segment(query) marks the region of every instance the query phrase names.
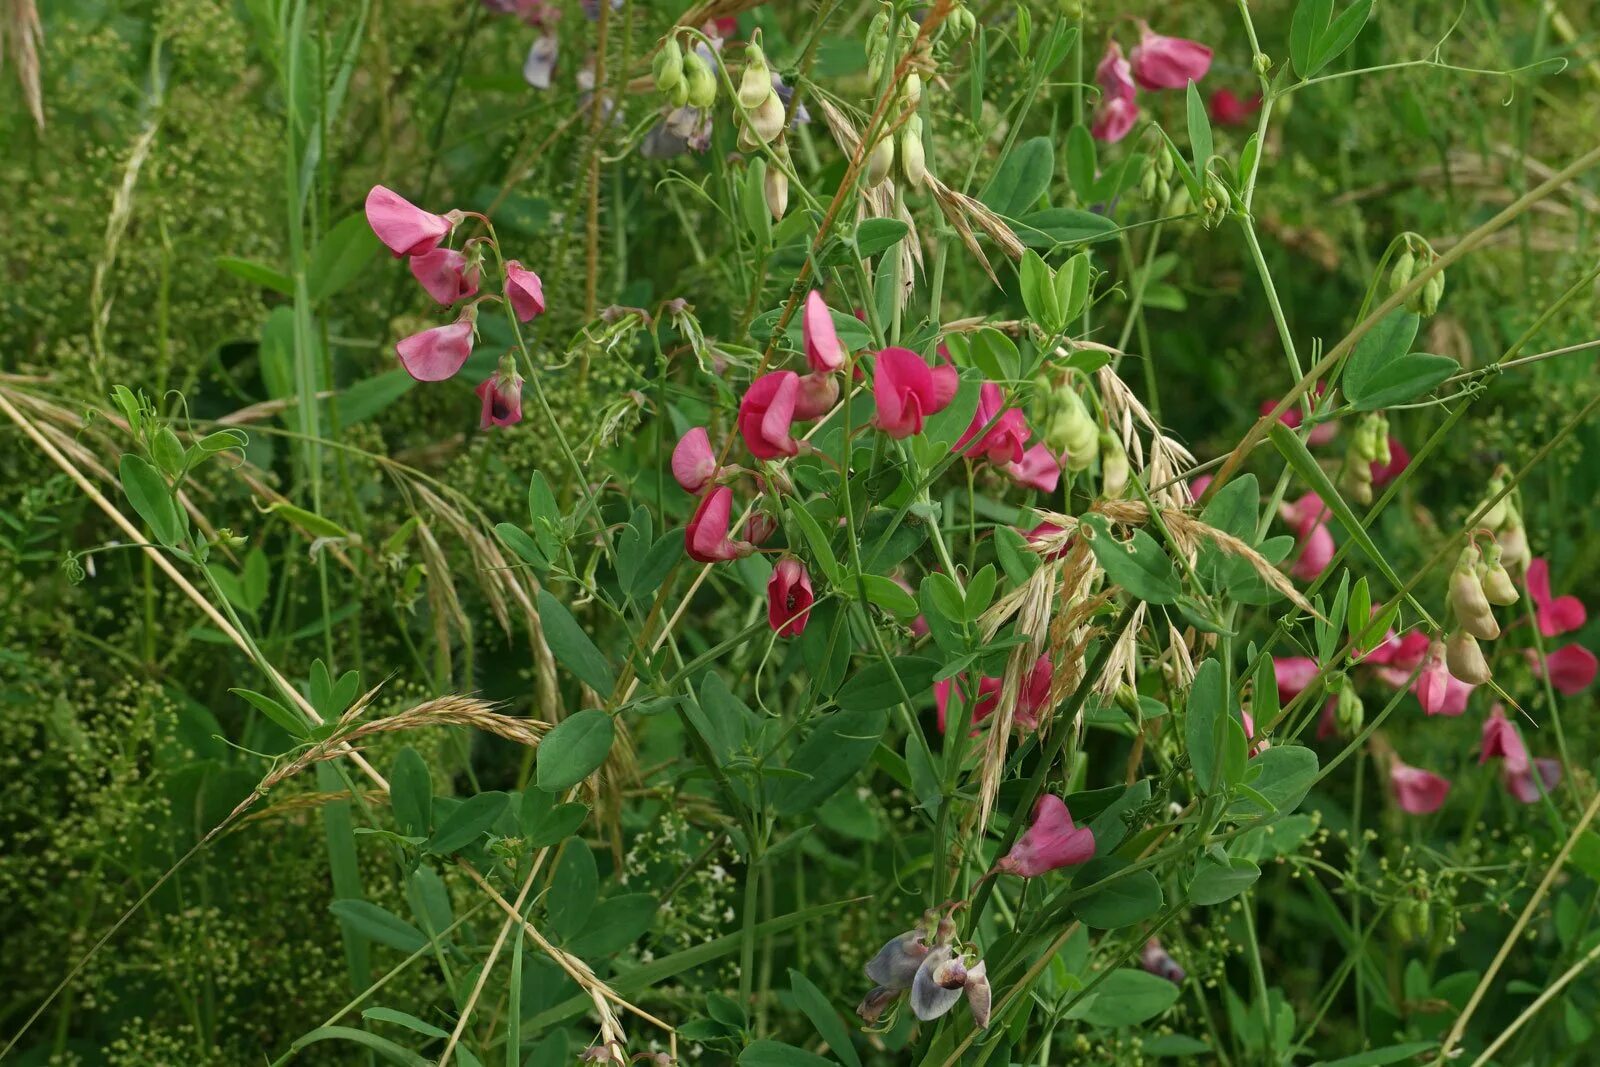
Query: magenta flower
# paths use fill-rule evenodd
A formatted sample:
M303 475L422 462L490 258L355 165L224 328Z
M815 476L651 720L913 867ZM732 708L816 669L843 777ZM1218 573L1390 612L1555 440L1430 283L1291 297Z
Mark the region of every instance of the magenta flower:
M1107 48L1095 70L1095 79L1102 92L1103 97L1132 101L1137 94L1130 65L1117 42L1112 39L1107 41Z
M476 387L475 391L481 402L480 429L487 429L492 426L505 427L520 422L522 418L522 392L523 380L513 367L502 367L499 371L487 378Z
M1538 758L1531 761L1530 765L1519 772L1513 774L1508 767L1502 774L1502 783L1513 798L1524 804L1536 803L1542 795L1552 792L1561 780L1562 767L1558 760Z
M1335 421L1324 421L1315 425L1306 437L1307 446L1319 446L1327 443L1339 434L1339 424ZM1304 414L1299 406L1291 406L1280 415L1279 420L1282 424L1292 429L1300 428L1304 420ZM1260 415L1268 415L1280 402L1275 399L1268 399L1261 402L1259 409ZM1315 392L1319 396L1325 391L1325 387L1319 383Z
M848 354L840 340L829 309L820 292L813 290L808 294L802 322L805 355L809 366L816 374L829 374L843 366Z
M438 304L448 306L477 293L479 285L479 269L475 263L470 265L461 251L440 247L408 258L412 275Z
M1030 826L996 865L996 870L1026 877L1034 877L1059 868L1084 863L1095 855L1094 833L1087 827L1075 827L1065 802L1053 794L1043 794L1035 805Z
M947 364L932 368L916 353L905 348L889 347L877 353L873 377L874 395L877 409L875 425L894 438L905 438L921 433L926 418L944 409L951 401L960 383L955 369Z
M1440 776L1405 764L1396 758L1390 767L1390 783L1393 794L1401 809L1410 814L1417 815L1430 814L1442 806L1451 787L1449 782Z
M996 465L1017 464L1022 461L1027 440L1031 433L1022 410L1016 408L1006 409L1004 392L998 384L985 381L980 390L980 398L971 422L956 443L956 449L969 457L985 459Z
M785 557L775 566L767 587L769 625L779 637L798 636L805 629L814 597L809 575L803 563L794 557Z
M996 710L1002 687L1002 679L995 677L980 677L976 696L971 693L967 675L962 674L953 679L944 679L934 684L937 725L941 736L947 731L947 712L953 685L960 684L962 700L975 701L969 716L971 727L969 736L974 736L978 733L977 727Z
M517 260L508 260L505 264L505 291L517 319L522 322L528 322L544 312L546 307L541 280L536 273L525 268Z
M791 432L799 392L799 376L791 371L774 371L757 378L750 386L741 401L737 418L739 429L748 448L756 458L768 460L798 454L799 447Z
M1282 517L1296 529L1299 542L1299 551L1290 572L1292 576L1303 581L1313 580L1323 572L1331 561L1335 551L1333 539L1325 520L1330 513L1317 494L1308 492L1292 504L1284 505L1281 510Z
M1141 22L1141 39L1131 52L1132 77L1141 87L1152 90L1185 88L1189 82L1201 80L1209 69L1212 57L1212 49L1194 41L1152 33L1147 23Z
M1258 93L1248 99L1242 98L1227 88L1219 88L1210 95L1208 106L1209 114L1213 124L1227 126L1240 126L1248 124L1261 107L1262 96Z
M1479 766L1495 758L1505 759L1507 771L1518 772L1525 770L1529 763L1529 755L1516 727L1507 719L1503 705L1496 703L1482 726Z
M1053 666L1049 654L1038 657L1022 684L1014 717L1017 726L1030 732L1038 728L1041 713L1049 709L1049 698L1053 680Z
M475 308L469 304L454 323L429 329L402 339L396 347L402 366L415 380L429 382L448 380L458 372L471 354L475 319Z
M377 237L397 258L404 255L419 255L433 250L453 228L452 219L422 210L385 186L375 185L369 192L365 202L365 212L369 225Z
M1106 96L1101 99L1092 116L1090 131L1094 139L1109 143L1117 143L1128 134L1137 122L1139 114L1136 103L1130 98Z
M1586 648L1576 644L1570 644L1550 652L1547 657L1551 684L1557 691L1569 696L1577 694L1593 684L1600 669L1600 664L1595 655ZM1543 666L1535 649L1527 649L1526 654L1531 668L1536 676L1543 676Z
M1280 704L1287 704L1307 688L1316 682L1320 672L1316 660L1308 657L1275 657L1273 663L1276 683Z
M1578 629L1586 620L1586 608L1577 597L1570 595L1552 598L1548 561L1542 558L1535 558L1528 565L1526 579L1528 590L1536 608L1536 616L1541 633L1547 638Z
M1018 462L1005 464L1001 469L1017 484L1049 494L1056 490L1062 467L1059 459L1046 444L1041 443L1028 448Z
M1413 691L1425 713L1429 715L1458 716L1464 712L1474 686L1449 674L1445 646L1440 642L1432 641L1425 662L1413 685Z
M1370 471L1372 475L1372 487L1376 489L1385 487L1402 473L1410 463L1411 455L1401 442L1391 434L1387 442L1391 461L1387 465L1374 460L1370 465Z
M814 372L799 378L793 417L800 420L811 420L819 418L828 413L838 401L840 394L840 383L838 378L825 372Z
M1042 522L1036 526L1022 533L1028 545L1039 545L1065 533L1065 528L1050 522ZM1075 540L1069 537L1060 547L1052 550L1041 552L1042 558L1052 561L1059 560L1067 556Z
M715 563L749 556L754 550L754 546L744 541L732 541L729 536L733 491L725 485L714 489L702 497L685 531L685 551L692 559L702 563Z
M777 531L779 527L778 522L770 515L763 511L754 511L746 521L744 535L752 544L760 545L769 540Z
M674 478L687 493L698 494L715 479L718 473L718 465L706 429L702 427L694 427L684 434L675 447L671 457L671 466Z

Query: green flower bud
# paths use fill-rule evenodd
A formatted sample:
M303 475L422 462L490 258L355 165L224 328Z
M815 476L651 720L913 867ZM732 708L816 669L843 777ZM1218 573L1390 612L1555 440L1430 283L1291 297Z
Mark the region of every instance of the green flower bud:
M1477 638L1493 640L1499 637L1500 629L1495 619L1478 571L1480 552L1474 544L1468 544L1462 551L1450 578L1448 599L1451 610L1455 613L1461 628Z
M1391 294L1398 292L1408 284L1414 275L1416 264L1416 259L1410 248L1406 247L1396 259L1391 269L1389 281Z
M1109 432L1102 431L1097 435L1101 461L1101 490L1104 497L1112 499L1121 497L1126 491L1131 470L1128 458L1120 440Z
M1270 71L1272 67L1272 62L1269 56L1263 53L1257 52L1253 58L1253 65L1254 69L1259 76L1265 77Z
M691 51L685 56L684 67L688 90L688 104L704 111L714 106L718 90L718 82L715 74L708 63L695 51Z
M747 47L746 54L747 61L742 74L738 94L739 102L744 108L752 110L759 108L770 98L776 95L773 88L770 69L760 46L753 43Z
M1342 736L1353 736L1360 731L1364 721L1364 705L1354 686L1346 679L1340 688L1335 709L1335 720Z
M922 137L922 123L920 117L912 116L902 130L900 137L899 154L901 169L908 184L913 188L921 187L927 179L924 147Z
M1421 313L1425 316L1431 316L1436 313L1444 292L1445 284L1444 271L1441 270L1431 276L1424 285L1422 292L1422 309Z
M866 183L869 189L875 187L883 182L888 176L895 160L895 145L891 138L886 137L879 140L873 147L868 158L866 170Z
M676 37L671 35L657 52L652 64L656 89L664 94L671 94L682 83L684 76L684 55Z
M1461 628L1449 635L1446 646L1446 664L1450 674L1459 680L1475 686L1486 684L1492 676L1486 660L1474 636Z
M1486 597L1491 604L1502 606L1508 606L1516 603L1520 596L1502 561L1503 551L1499 543L1492 543L1484 553L1484 558L1479 569L1481 583Z
M775 166L769 166L765 172L763 193L766 205L775 219L781 220L786 212L789 184L787 176L783 170Z

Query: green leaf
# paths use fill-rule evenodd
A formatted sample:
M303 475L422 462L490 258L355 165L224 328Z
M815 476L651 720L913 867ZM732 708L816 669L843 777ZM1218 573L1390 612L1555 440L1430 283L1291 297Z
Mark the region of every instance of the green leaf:
M1251 760L1249 766L1261 768L1259 775L1249 783L1255 791L1270 801L1280 814L1289 814L1299 805L1316 779L1319 765L1315 752L1304 746L1274 746L1260 753ZM1268 815L1260 804L1244 796L1230 804L1230 816Z
M1015 219L1041 199L1049 187L1054 171L1054 144L1049 137L1039 136L1017 145L1002 161L995 174L980 196L980 200L998 214Z
M795 1002L811 1022L830 1050L848 1067L862 1067L851 1040L849 1031L825 994L803 973L792 968L788 971Z
M518 526L508 522L496 523L494 528L497 536L519 558L542 572L548 570L551 564L541 551L533 538Z
M685 713L721 763L726 763L744 744L754 720L750 709L732 693L723 677L715 671L709 671L701 683L698 703L686 702Z
M1094 201L1094 184L1099 170L1096 158L1096 149L1089 129L1081 123L1072 127L1068 132L1066 149L1067 177L1079 202L1087 204Z
M901 620L913 619L920 611L916 599L897 583L891 579L880 575L870 574L861 576L860 580L866 591L866 600Z
M543 556L553 561L558 558L563 542L563 519L554 494L545 476L538 470L530 476L528 499L530 518L530 530Z
M260 711L291 736L300 739L306 738L309 732L308 724L301 714L291 711L272 697L248 689L238 688L231 688L229 692L236 694Z
M1290 38L1290 55L1295 70L1303 79L1311 76L1311 65L1317 46L1329 24L1332 8L1332 0L1300 0L1295 8L1291 23Z
M1181 590L1173 565L1158 543L1144 529L1136 529L1127 544L1119 543L1111 534L1109 521L1101 514L1089 514L1082 517L1082 525L1094 534L1090 546L1109 579L1136 598L1152 604L1166 604L1175 602Z
M380 1006L366 1009L362 1013L362 1017L370 1021L385 1022L400 1026L413 1032L436 1038L448 1039L449 1032L408 1013L395 1009Z
M331 902L330 909L334 915L348 924L363 937L406 953L413 953L427 944L428 940L416 927L378 905L362 899L342 899Z
M843 587L842 573L828 537L814 516L792 496L786 496L789 506L789 512L793 517L819 566L832 585Z
M758 1040L747 1046L740 1055L738 1061L739 1067L834 1067L833 1061L805 1050L775 1040Z
M1164 901L1160 884L1149 870L1139 870L1118 877L1083 898L1071 901L1071 910L1085 925L1097 929L1114 929L1128 926L1144 921L1159 912ZM1122 861L1109 858L1093 861L1084 867L1077 880L1092 884L1124 865Z
M555 658L588 686L603 696L611 693L616 684L613 667L563 604L545 589L541 589L536 597L546 640Z
M856 240L857 252L861 259L866 259L886 251L901 241L909 231L908 225L899 219L881 218L873 218L863 221L856 231Z
M427 844L429 852L445 855L452 854L475 842L497 822L509 803L509 796L503 792L491 791L476 794L457 806L444 819Z
M390 775L391 808L400 831L404 835L426 837L431 832L432 809L432 792L431 775L425 760L410 746L402 749L395 759Z
M307 285L312 302L319 304L348 285L377 254L380 244L361 211L347 217L330 229L318 244L307 271Z
M1189 886L1189 902L1194 905L1209 906L1224 902L1248 890L1259 878L1261 873L1259 867L1250 860L1235 858L1225 865L1207 855L1202 855L1195 875Z
M1412 1041L1370 1050L1336 1060L1322 1062L1318 1067L1380 1067L1412 1059L1422 1053L1432 1051L1438 1047L1438 1041Z
M632 596L637 598L652 593L659 588L672 568L684 554L684 538L679 531L670 531L660 536L644 555L627 591Z
M338 412L341 425L350 426L363 422L381 413L412 389L418 383L403 369L396 369L360 379L338 395Z
M303 1035L295 1041L293 1047L298 1050L315 1043L332 1040L347 1041L360 1045L380 1055L390 1062L407 1067L429 1067L431 1061L389 1040L356 1028L337 1026L327 1026L315 1029Z
M1113 220L1103 215L1081 210L1066 208L1048 208L1026 214L1013 220L1013 227L1020 240L1028 247L1050 249L1064 245L1098 242L1114 238L1120 228Z
M969 340L972 361L989 379L995 381L1012 381L1018 378L1021 372L1021 357L1015 342L1002 332L990 327L984 327L974 332Z
M1204 176L1207 172L1208 162L1213 153L1213 137L1205 102L1193 80L1187 85L1187 123L1194 169L1197 176Z
M568 717L542 738L537 753L536 778L538 788L551 793L560 792L582 781L605 761L614 740L615 727L611 716L600 709L587 709Z
M124 492L135 511L150 529L158 542L169 547L176 546L183 538L187 528L167 482L153 466L137 455L126 453L121 456L119 467L119 477Z
M1343 369L1341 385L1352 400L1367 391L1369 380L1385 366L1409 352L1421 320L1416 313L1397 308L1384 317L1357 342Z
M1231 715L1222 666L1215 658L1208 658L1198 668L1191 688L1185 719L1185 740L1196 782L1204 793L1215 793L1220 785L1226 724Z
M786 816L810 811L825 801L852 779L868 762L887 724L886 712L881 707L843 710L827 717L800 745L787 762L787 767L808 776L803 780L790 780L779 783L775 791L774 807L778 814Z
M904 656L870 664L845 682L835 697L841 709L848 711L870 711L892 707L901 702L900 685L912 700L929 689L940 666L938 661L922 657ZM901 685L895 684L896 675Z
M543 848L557 844L574 834L588 815L589 808L581 802L556 803L553 795L535 787L524 791L518 814L518 822L528 848Z
M1430 392L1449 378L1459 370L1459 364L1451 357L1422 353L1413 353L1401 356L1376 371L1365 382L1359 395L1351 392L1350 400L1357 411L1371 411L1411 401Z
M217 266L226 272L247 281L285 296L293 296L293 280L285 273L255 261L233 256L218 256L216 260Z
M1111 1028L1135 1025L1160 1015L1175 1003L1181 991L1179 984L1135 968L1119 968L1106 977L1095 989L1080 999L1065 1015L1070 1019L1080 1019L1093 1026Z
M1061 329L1063 311L1055 291L1053 273L1036 252L1027 249L1023 254L1019 267L1019 276L1022 299L1026 313L1050 335Z
M1307 77L1313 76L1349 48L1366 24L1373 6L1373 0L1357 0L1354 4L1339 15L1318 38L1310 56L1305 73Z
M583 933L596 906L599 881L597 866L592 850L582 841L576 841L561 853L546 900L547 920L551 929L564 940L575 938Z
M582 933L568 941L564 947L585 960L595 960L618 952L630 945L651 928L660 905L656 897L647 893L635 893L608 898L594 908Z

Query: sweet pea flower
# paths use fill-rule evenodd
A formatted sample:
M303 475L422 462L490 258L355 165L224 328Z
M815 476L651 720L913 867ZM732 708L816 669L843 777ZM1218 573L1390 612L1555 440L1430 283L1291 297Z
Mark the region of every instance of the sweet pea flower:
M949 1011L961 998L967 976L965 965L948 945L940 945L930 950L919 966L912 983L910 1001L914 1013L921 1021L933 1021Z
M1372 475L1372 488L1377 489L1385 487L1402 473L1410 463L1411 455L1402 443L1392 435L1389 435L1387 444L1391 460L1387 465L1375 460L1370 463L1370 471Z
M1065 533L1065 528L1047 521L1025 531L1021 531L1026 542L1030 545L1040 545ZM1041 552L1042 558L1052 561L1059 560L1065 557L1072 547L1073 539L1069 537L1059 547L1052 550Z
M1508 767L1502 774L1502 783L1513 798L1524 804L1536 803L1541 796L1552 792L1561 780L1562 767L1558 760L1538 758L1531 761L1530 765L1519 772L1512 773Z
M1262 99L1259 93L1247 99L1242 98L1227 88L1219 88L1210 95L1208 106L1209 114L1213 124L1227 126L1240 126L1248 124L1261 107Z
M1189 82L1201 80L1209 69L1212 57L1212 49L1195 41L1156 34L1141 20L1141 39L1131 52L1132 77L1141 87L1152 90L1185 88Z
M419 255L434 250L455 225L450 218L424 211L386 187L375 185L368 193L365 203L366 218L374 233L396 258L407 255Z
M820 292L813 290L808 294L802 322L802 328L805 354L808 364L814 373L829 374L841 368L849 354L839 339L831 313Z
M1050 692L1053 680L1053 663L1046 653L1038 658L1022 683L1015 714L1015 721L1021 728L1031 731L1037 729L1042 712L1048 709Z
M705 427L694 427L682 436L672 452L671 467L674 478L687 493L698 494L715 479L718 473L718 465Z
M960 683L960 694L963 700L974 702L969 716L971 727L969 736L975 736L978 732L977 727L997 709L1003 681L996 677L980 677L976 695L971 693L967 676L963 674L954 679L944 679L934 684L937 726L941 736L947 731L947 716L951 693L955 684Z
M1016 408L1006 409L1004 392L998 384L986 381L981 387L979 401L971 422L955 444L956 449L969 457L985 459L996 465L1017 464L1023 460L1026 442L1031 433L1023 412Z
M785 557L775 566L767 587L769 624L779 637L797 636L803 632L809 619L809 612L814 600L813 592L808 572L803 563L794 557Z
M413 275L426 292L439 304L448 306L477 293L479 285L479 270L476 264L469 264L463 253L457 250L440 247L427 252L409 257L409 267Z
M1459 716L1465 711L1469 697L1475 687L1449 674L1444 644L1434 641L1430 645L1426 660L1413 685L1413 691L1425 713L1429 715Z
M1575 695L1592 685L1600 668L1600 662L1588 649L1576 644L1571 644L1552 651L1547 656L1551 684L1559 692L1567 696ZM1526 653L1531 668L1536 677L1543 677L1544 667L1536 650L1528 649Z
M505 264L505 293L510 301L516 318L522 322L528 322L544 312L546 307L541 280L536 273L525 268L517 260L508 260Z
M1105 98L1117 98L1132 101L1137 94L1130 65L1117 42L1112 39L1107 41L1107 48L1095 70L1095 80Z
M685 530L685 552L699 563L714 563L745 557L754 552L754 546L744 541L732 541L729 536L733 493L729 487L720 486L703 496Z
M1274 657L1273 662L1275 678L1280 704L1287 704L1307 688L1317 681L1320 670L1316 660L1308 657Z
M799 376L791 371L774 371L757 378L750 386L741 400L737 420L741 434L751 453L759 459L767 460L798 455L799 445L791 433L799 391Z
M1495 758L1504 759L1507 772L1517 773L1526 770L1529 764L1529 755L1517 729L1507 718L1503 705L1496 703L1482 726L1479 766Z
M1029 448L1024 452L1020 461L1005 464L1001 469L1017 484L1048 494L1054 492L1058 486L1062 466L1059 458L1046 444L1040 443Z
M1373 665L1377 676L1393 688L1405 687L1410 681L1413 670L1423 662L1432 644L1430 637L1423 630L1413 630L1397 637L1391 629L1381 643L1363 658L1362 662Z
M487 378L476 387L475 391L481 402L480 429L488 429L492 426L505 427L520 422L522 417L522 394L523 380L508 359L496 373Z
M1095 855L1094 833L1087 827L1075 827L1065 801L1053 794L1043 794L1035 805L1030 826L1017 840L1008 853L997 862L995 870L1027 877L1034 877L1059 868L1084 863Z
M422 331L398 341L396 348L402 366L415 380L428 382L442 381L453 377L461 368L471 354L476 313L473 305L464 309L456 322Z
M1139 114L1136 103L1131 98L1107 96L1100 101L1093 114L1090 129L1093 138L1108 143L1117 143L1129 133L1137 122Z
M881 987L895 991L901 991L910 988L918 969L931 950L926 942L927 930L920 926L903 933L888 941L864 968L866 975Z
M1429 814L1436 811L1442 806L1451 787L1449 782L1440 776L1405 764L1396 758L1390 767L1390 783L1393 794L1401 809L1410 814L1417 815Z
M1331 533L1325 520L1330 513L1316 493L1307 493L1292 504L1286 505L1281 509L1281 516L1296 529L1300 548L1290 572L1292 576L1303 581L1313 580L1325 570L1334 555L1335 547Z
M840 396L840 383L838 378L825 372L814 372L799 378L793 417L800 420L813 420L821 417L833 408Z
M1586 620L1586 608L1576 596L1566 595L1556 598L1552 598L1548 561L1543 558L1533 558L1528 565L1526 579L1529 594L1535 605L1537 622L1541 633L1547 638L1575 630L1582 626Z
M1308 446L1319 446L1327 443L1339 434L1339 424L1334 421L1318 422L1307 435L1306 442ZM1279 417L1279 422L1292 429L1300 428L1304 420L1304 413L1299 405L1288 407ZM1280 402L1275 399L1268 399L1261 402L1259 409L1260 415L1268 415ZM1319 383L1315 393L1320 396L1324 391L1325 387Z
M889 347L878 352L874 366L873 385L877 411L875 421L877 427L894 438L906 438L922 432L925 418L944 409L951 401L960 383L955 369L947 364L932 368L915 352L901 347Z

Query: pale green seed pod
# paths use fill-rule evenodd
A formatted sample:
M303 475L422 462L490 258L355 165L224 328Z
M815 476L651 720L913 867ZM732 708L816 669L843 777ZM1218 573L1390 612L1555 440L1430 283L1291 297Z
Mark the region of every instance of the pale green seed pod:
M900 136L899 157L902 172L909 186L913 188L920 188L928 177L925 162L925 152L921 134L922 126L920 118L913 116L903 128Z
M1483 563L1480 567L1480 576L1485 595L1491 605L1508 606L1516 603L1519 598L1519 593L1502 561L1503 551L1498 544L1493 544L1485 551Z
M1478 573L1481 552L1474 546L1469 544L1463 550L1451 575L1448 595L1449 603L1463 629L1475 637L1487 640L1499 638L1500 630Z
M869 188L875 187L883 182L889 175L895 160L895 146L892 139L885 137L877 142L872 149L868 159L866 170L866 183Z
M775 96L770 71L763 52L758 45L752 44L746 50L747 61L742 74L738 94L740 104L747 109L753 110L759 108L771 97Z
M747 113L748 126L762 143L770 143L784 130L785 110L781 100L776 93L769 93L768 97L755 109Z
M1448 639L1446 649L1446 663L1450 674L1459 680L1475 686L1486 684L1492 676L1486 660L1476 640L1464 630L1458 629Z
M903 97L904 105L907 109L914 110L920 105L922 94L922 81L920 75L914 71L907 74L903 89Z

